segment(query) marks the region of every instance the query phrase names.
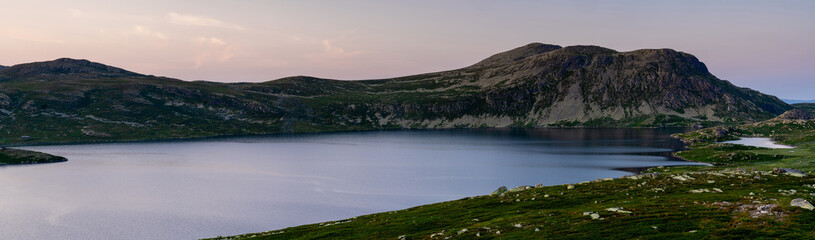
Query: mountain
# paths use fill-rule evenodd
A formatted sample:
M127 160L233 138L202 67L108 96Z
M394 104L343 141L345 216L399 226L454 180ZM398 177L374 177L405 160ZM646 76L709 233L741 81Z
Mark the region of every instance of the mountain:
M8 67L0 65L0 70L2 70Z
M788 104L805 103L815 103L815 99L811 100L802 100L784 99L780 99L783 101Z
M777 98L750 89L737 87L710 74L705 65L692 55L668 49L650 49L622 52L595 46L560 46L534 43L491 56L471 66L455 70L387 79L356 81L342 81L303 76L290 77L261 83L221 83L201 81L191 82L140 74L84 60L60 59L53 61L16 65L0 71L0 142L49 142L127 140L200 137L223 135L410 128L596 126L609 127L652 126L688 126L693 124L738 123L769 119L793 108Z

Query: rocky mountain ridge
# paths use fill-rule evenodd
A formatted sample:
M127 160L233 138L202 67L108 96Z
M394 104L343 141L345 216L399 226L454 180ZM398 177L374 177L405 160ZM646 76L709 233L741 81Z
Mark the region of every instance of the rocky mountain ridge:
M54 61L16 65L0 71L0 131L3 142L46 142L128 140L199 137L222 135L412 128L499 127L625 127L684 126L727 122L738 123L769 119L792 108L777 98L753 90L737 87L710 74L706 66L692 55L669 49L650 49L622 52L595 46L560 46L534 43L492 56L471 66L455 70L379 80L343 81L300 76L259 83L241 83L191 82L145 75L85 60L59 59Z

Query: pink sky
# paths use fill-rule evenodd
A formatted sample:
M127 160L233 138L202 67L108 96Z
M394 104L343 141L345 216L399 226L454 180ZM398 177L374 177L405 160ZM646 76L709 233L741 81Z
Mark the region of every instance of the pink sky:
M341 79L367 79L399 76L458 68L472 64L492 54L533 42L563 45L592 44L625 51L643 48L671 48L694 54L707 64L711 72L740 86L748 87L785 98L815 100L815 25L815 1L462 1L273 1L161 1L155 0L123 1L82 0L73 2L32 0L4 3L0 13L0 66L65 57L88 59L142 73L180 78L185 80L238 81L265 81L293 75L304 75Z

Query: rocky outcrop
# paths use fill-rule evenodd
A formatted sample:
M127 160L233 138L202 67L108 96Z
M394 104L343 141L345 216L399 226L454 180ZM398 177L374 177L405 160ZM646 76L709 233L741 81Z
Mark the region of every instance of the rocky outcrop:
M810 120L814 118L812 114L804 110L800 109L794 109L785 112L774 119L775 120Z

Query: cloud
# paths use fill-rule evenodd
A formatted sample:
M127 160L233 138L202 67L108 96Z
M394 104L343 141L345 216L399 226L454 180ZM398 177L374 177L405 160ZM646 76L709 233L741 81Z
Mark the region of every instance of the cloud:
M135 36L153 38L161 40L166 40L167 36L162 33L153 31L146 27L139 25L134 25L129 31L125 31L122 35L129 36Z
M335 46L331 40L325 39L321 41L321 42L324 48L325 53L331 56L338 57L348 57L357 55L361 53L360 51L356 51L348 52L343 48Z
M67 9L67 10L73 18L80 18L84 16L86 14L82 11L77 9L71 8Z
M221 63L229 61L235 57L245 53L237 46L217 37L198 37L193 40L194 46L196 47L194 56L193 56L192 60L194 64L193 68L197 69L201 67L206 63L211 62L217 62Z
M215 19L200 16L188 15L172 12L168 14L171 23L179 25L193 26L208 27L225 28L239 30L244 30L246 29L242 26L235 24L226 23L222 21Z

